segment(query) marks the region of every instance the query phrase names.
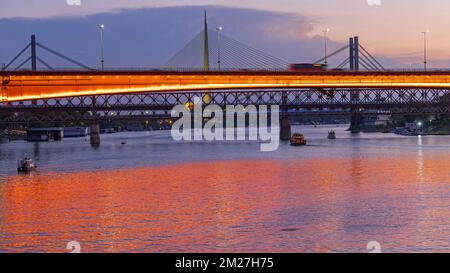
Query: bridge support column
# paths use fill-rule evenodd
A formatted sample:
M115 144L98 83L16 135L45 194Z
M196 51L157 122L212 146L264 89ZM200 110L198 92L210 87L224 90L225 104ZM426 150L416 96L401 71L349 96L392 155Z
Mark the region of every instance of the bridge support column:
M291 131L291 120L289 116L285 115L282 115L280 119L280 138L283 142L284 141L290 140L292 134Z
M361 130L362 124L362 118L360 114L352 110L352 112L350 120L350 126L349 130L351 131L358 132Z
M31 67L32 71L36 71L37 69L37 62L36 45L36 38L35 34L32 34L31 39L31 44L30 42L31 48Z
M291 138L291 120L288 114L288 93L283 91L282 96L282 104L280 110L281 110L280 121L280 140L284 141L292 139Z
M98 124L92 124L90 127L90 144L93 146L99 146L101 141L100 140L100 125Z
M352 90L351 93L351 102L354 106L351 109L350 126L349 130L355 132L359 132L362 128L362 116L358 107L357 106L360 102L359 90Z

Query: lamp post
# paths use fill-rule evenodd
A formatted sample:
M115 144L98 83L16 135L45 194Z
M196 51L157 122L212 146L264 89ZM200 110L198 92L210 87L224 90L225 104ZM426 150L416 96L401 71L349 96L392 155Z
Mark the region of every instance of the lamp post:
M327 49L327 35L329 31L330 33L330 29L328 28L322 31L323 32L324 42L324 49L325 65L329 64L328 63L328 59L327 61L328 58Z
M104 69L104 46L103 31L105 27L104 23L103 25L102 23L99 27L100 31L100 35L101 51L101 66L103 72Z
M429 30L425 30L427 31L423 31L422 33L424 36L424 69L426 72L427 68L427 34L431 31Z
M221 68L221 31L224 29L222 28L224 27L220 26L216 28L218 35L218 62L217 60L218 65L218 69L220 72Z

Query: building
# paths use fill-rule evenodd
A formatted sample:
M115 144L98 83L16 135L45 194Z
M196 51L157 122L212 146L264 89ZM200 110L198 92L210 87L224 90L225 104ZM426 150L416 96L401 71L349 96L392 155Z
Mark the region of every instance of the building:
M392 115L381 112L375 112L364 116L363 119L363 124L366 126L384 126L388 125L391 119L391 116Z
M56 127L54 128L31 128L27 130L27 141L57 141L61 141L64 137L64 133L63 128Z
M87 127L66 127L63 129L64 135L64 137L85 137L87 136L89 132Z

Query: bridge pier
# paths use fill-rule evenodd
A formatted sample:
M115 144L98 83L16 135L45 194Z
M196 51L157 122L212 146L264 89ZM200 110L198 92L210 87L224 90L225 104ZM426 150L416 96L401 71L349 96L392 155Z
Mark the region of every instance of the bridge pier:
M100 125L98 124L92 124L90 127L90 142L91 146L99 146L101 141L100 140Z
M351 102L353 106L351 109L350 126L349 130L354 132L358 132L361 130L362 122L362 116L359 112L360 110L358 106L360 103L360 95L359 90L354 89L350 91Z
M280 119L280 138L282 141L286 141L291 139L292 132L291 131L291 120L289 116L285 115L283 115Z
M358 132L361 130L362 122L362 116L359 114L353 111L353 109L352 108L352 113L350 119L350 126L349 130L354 132Z

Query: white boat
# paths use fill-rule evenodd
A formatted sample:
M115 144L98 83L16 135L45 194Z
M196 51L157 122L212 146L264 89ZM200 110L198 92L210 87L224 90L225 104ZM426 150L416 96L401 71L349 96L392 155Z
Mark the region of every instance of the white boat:
M336 139L336 136L335 131L329 131L328 134L328 139L332 140Z
M18 166L17 168L18 172L30 172L36 169L37 167L33 160L30 158L26 157L23 159L18 161Z

